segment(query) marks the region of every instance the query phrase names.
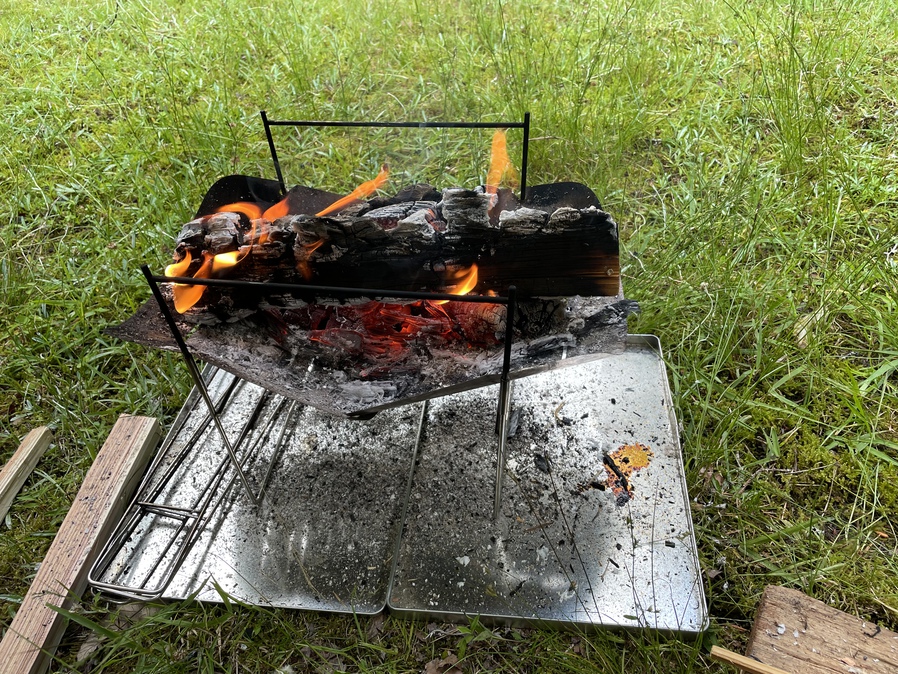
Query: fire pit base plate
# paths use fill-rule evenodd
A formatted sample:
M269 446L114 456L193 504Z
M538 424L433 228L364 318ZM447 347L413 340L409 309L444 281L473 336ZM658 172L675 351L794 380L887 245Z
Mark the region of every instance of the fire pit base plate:
M452 620L476 615L502 623L553 623L603 627L653 629L679 633L699 633L707 627L707 619L674 414L656 337L630 336L626 353L515 381L513 395L513 419L501 516L496 523L491 520L496 441L491 429L492 388L431 401L390 592L389 608L400 614ZM615 470L627 476L629 489L613 488Z
M188 555L161 593L165 598L222 601L222 593L251 604L369 614L388 608L398 615L454 620L476 615L492 622L645 629L684 634L700 634L708 622L675 418L658 340L651 336L629 336L625 352L516 380L501 515L495 523L491 517L498 442L494 431L497 385L382 412L369 421L342 420L305 407L293 415L262 504L255 507L236 481L228 490L228 478L209 493L217 496ZM137 596L156 585L182 543L175 535L176 523L156 506L128 536L113 537L103 557L108 563L90 576L97 587L133 587ZM191 449L182 469L154 499L175 506L197 502L224 451L210 428ZM180 450L206 413L193 392L155 467L157 476ZM264 392L252 384L241 384L223 415L227 427L239 430ZM246 465L251 483L262 483L265 459L273 456L277 425ZM218 394L233 376L219 371L209 387ZM157 479L152 473L142 488L144 498ZM125 528L135 517L134 505L121 524Z

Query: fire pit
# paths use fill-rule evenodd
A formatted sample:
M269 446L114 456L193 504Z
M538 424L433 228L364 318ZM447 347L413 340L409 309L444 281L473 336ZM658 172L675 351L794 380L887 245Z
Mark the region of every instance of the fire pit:
M286 192L273 142L271 146L278 182L231 175L212 185L194 219L180 233L168 277L190 278L191 285L162 284L159 303L151 301L111 334L160 348L177 349L177 332L184 334L190 351L206 361L281 394L330 413L358 417L399 405L532 374L561 360L621 351L628 316L637 305L623 298L620 287L617 226L588 187L575 183L526 186L526 163L529 117L522 123L481 124L431 123L426 126L522 127L525 135L520 197L497 184L509 163L502 132L497 132L488 184L474 190L411 185L386 198L360 199L387 181L387 169L346 197L301 185ZM517 290L511 330L505 330L511 286ZM270 140L270 124L314 124L303 122L271 122L263 115ZM502 349L513 337L517 342L507 357Z
M223 590L246 602L370 614L388 606L398 613L456 618L474 613L500 620L530 620L699 632L707 623L673 411L657 339L626 335L626 316L636 308L620 292L616 226L589 189L573 183L526 187L526 141L520 200L508 190L411 187L383 200L362 201L304 187L286 191L272 142L278 182L232 175L215 184L179 238L176 265L164 278L144 271L157 297L113 333L149 345L182 350L197 383L137 497L90 575L95 586L131 598L194 596L215 601ZM534 272L517 258L558 244L581 252L567 257L570 270L589 265L590 273ZM215 266L221 254L244 266L241 280ZM201 378L193 354L215 365ZM168 289L171 279L184 283L179 297Z

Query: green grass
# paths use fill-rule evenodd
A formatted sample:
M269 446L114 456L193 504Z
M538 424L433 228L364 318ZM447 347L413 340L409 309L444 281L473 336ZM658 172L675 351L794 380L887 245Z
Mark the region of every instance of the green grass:
M31 426L50 424L57 438L6 519L0 538L0 622L5 629L98 447L121 412L172 418L189 387L178 359L111 341L100 330L126 316L149 296L137 267L164 264L174 236L216 178L233 172L272 177L258 110L277 118L502 120L533 112L530 181L579 180L593 187L621 225L626 291L644 307L630 331L657 333L664 346L679 417L715 639L739 649L763 587L771 582L799 588L839 608L898 629L898 312L898 158L898 24L891 3L756 2L432 3L271 2L267 3L57 2L11 0L0 9L0 307L0 460L8 457ZM463 667L507 671L690 672L708 669L701 646L643 636L574 634L358 620L252 608L173 604L104 642L93 671L269 671L288 663L297 671L326 667L382 672L419 671L433 658L464 651ZM486 135L289 133L279 138L288 180L342 191L371 176L386 157L396 172L445 184L474 184L483 180ZM60 652L60 672L74 662L75 627ZM105 606L87 601L84 620L100 622ZM511 156L519 152L520 137L510 134Z

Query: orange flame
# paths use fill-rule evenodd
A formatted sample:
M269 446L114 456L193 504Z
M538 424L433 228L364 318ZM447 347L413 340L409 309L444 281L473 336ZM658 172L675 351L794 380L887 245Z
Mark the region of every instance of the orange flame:
M205 290L205 286L200 285L174 284L173 289L175 309L180 313L184 313L198 302ZM213 266L213 255L207 251L203 253L203 262L201 266L192 278L210 278Z
M465 274L450 292L451 294L460 295L465 295L472 291L476 286L478 282L478 268L476 264L473 264L466 272L462 272ZM450 300L441 300L433 303L437 304L444 304Z
M246 254L241 255L239 251L232 251L218 254L213 257L212 270L212 274L217 274L236 265L242 258Z
M389 174L389 170L387 165L383 165L382 169L374 179L364 182L356 188L348 195L336 201L326 208L316 214L317 217L324 216L342 208L355 200L365 198L377 190L388 180Z
M305 252L305 257L297 262L296 268L306 281L310 280L312 277L312 272L311 267L308 262L308 259L312 254L316 250L326 241L323 237L314 242L301 245Z
M210 278L233 267L241 261L250 250L252 246L246 246L237 251L232 251L213 255L208 251L203 251L203 263L192 278ZM178 313L184 313L196 304L201 298L205 290L205 286L175 283L173 285L174 305ZM188 250L183 261L167 266L165 272L167 276L184 276L191 262L191 256Z
M490 194L496 194L497 190L503 179L507 177L510 182L517 182L517 172L510 159L507 152L507 147L506 130L500 129L495 132L492 139L491 148L491 158L490 167L486 181L486 192Z
M286 196L284 199L270 207L261 216L269 221L273 221L281 217L283 217L289 214L289 209Z
M221 206L215 210L216 213L227 212L241 213L245 215L252 221L262 218L272 221L289 214L289 207L286 197L270 207L263 212L259 205L251 202L238 202Z
M238 202L219 207L215 211L216 213L227 212L241 213L247 216L251 221L262 217L262 210L257 204L249 202Z
M238 250L213 255L207 251L203 251L203 264L192 278L209 278L213 275L221 274L238 264L251 250L253 245L263 245L270 237L269 218L277 218L287 214L287 204L285 198L262 213L261 208L256 204L248 202L239 202L220 207L216 212L229 212L242 213L251 219L252 227L246 240L250 243ZM173 289L175 309L180 313L186 312L200 300L205 290L205 285L174 284ZM184 259L167 267L166 276L185 276L193 259L188 250Z
M261 245L267 242L270 236L270 232L269 221L263 218L252 220L252 226L248 236L244 239L251 245Z
M185 275L192 261L192 257L188 249L184 258L180 261L167 266L165 270L165 276L178 277Z

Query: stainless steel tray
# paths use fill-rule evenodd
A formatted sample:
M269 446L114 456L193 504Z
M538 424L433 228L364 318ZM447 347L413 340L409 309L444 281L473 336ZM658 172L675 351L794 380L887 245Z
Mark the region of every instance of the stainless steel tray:
M272 419L267 438L242 454L251 482L262 486L268 463L274 461L262 504L255 507L230 474L222 478L192 542L162 510L134 525L136 502L90 576L95 586L125 596L158 595L220 602L223 593L252 604L367 614L389 607L395 614L453 619L476 615L491 621L645 629L685 634L703 632L708 620L693 532L676 421L657 337L628 336L626 352L574 364L515 381L512 399L513 419L501 515L492 519L497 440L495 433L496 385L384 412L368 421L344 420L304 408L281 422L267 406L256 416L259 428ZM187 458L155 500L173 506L195 503L225 452L212 429L199 432L199 441L190 447L186 441L201 428L205 410L191 396L142 490L147 493L176 452L187 448ZM604 485L611 469L605 455L634 442L650 448L648 466L630 476L631 499L625 501ZM242 382L223 413L229 428L239 428L252 417L264 390ZM218 396L233 376L219 371L209 387ZM186 552L164 583L165 570L182 547Z

